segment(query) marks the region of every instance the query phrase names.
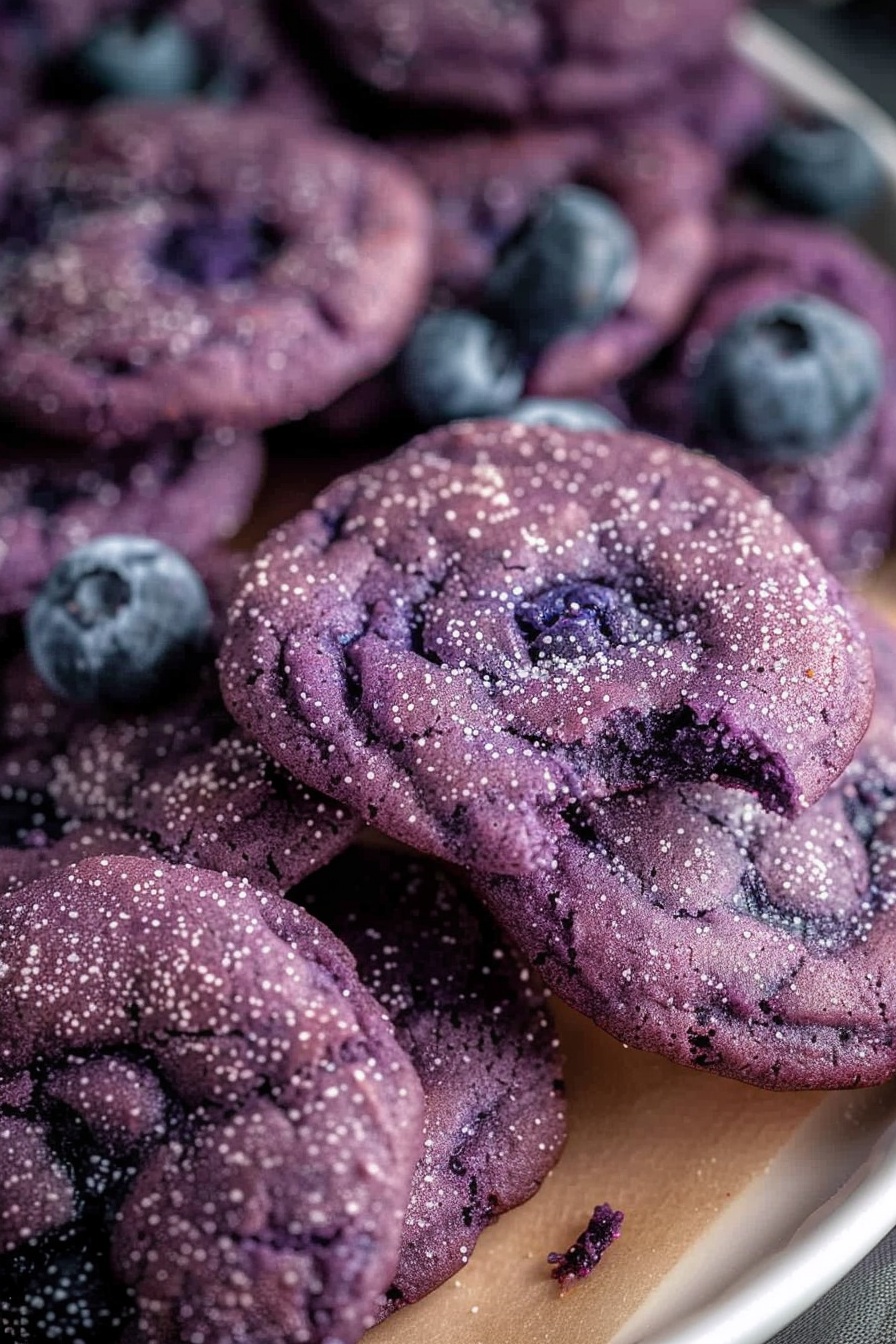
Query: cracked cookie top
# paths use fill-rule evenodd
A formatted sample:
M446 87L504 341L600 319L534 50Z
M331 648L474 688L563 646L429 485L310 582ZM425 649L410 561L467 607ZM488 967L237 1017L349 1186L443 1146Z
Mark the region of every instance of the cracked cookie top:
M726 27L743 0L546 0L411 0L399 9L383 0L292 0L297 10L310 10L323 29L329 45L358 78L396 99L495 115L514 120L547 115L572 117L629 106L668 86L676 70L699 62L724 45Z
M571 432L504 422L466 422L424 435L386 460L340 480L318 497L315 508L268 536L242 574L220 660L224 698L239 723L297 777L350 804L387 832L417 847L486 870L520 874L549 861L553 833L566 806L661 781L714 780L747 789L784 813L816 800L846 766L870 716L873 679L863 633L839 586L767 501L718 463L641 434Z
M0 1263L3 1285L0 1319L5 1339L204 1340L211 1344L238 1338L249 1344L358 1339L395 1267L410 1179L419 1153L421 1101L417 1078L379 1006L361 987L346 949L309 915L244 883L153 861L113 857L84 862L3 901L0 953L5 970L0 989Z
M549 870L520 879L476 878L478 892L559 995L628 1044L769 1088L832 1088L877 1084L892 1076L896 1055L896 979L893 954L896 920L896 632L873 622L870 628L878 680L875 712L870 728L847 772L822 799L791 822L770 813L744 794L713 785L661 787L609 800L580 804L569 810Z
M468 1259L481 1231L506 1211L532 1196L558 1158L565 1135L563 1079L553 1021L540 982L456 875L437 864L383 850L356 848L299 886L292 895L337 934L355 955L360 979L385 1008L422 1081L426 1101L423 1152L413 1181L399 1265L386 1299L384 1313L418 1299L458 1272Z
M254 429L321 407L390 360L422 306L429 277L429 211L422 192L405 170L380 151L346 136L301 131L286 114L184 104L164 107L117 106L76 117L40 118L23 127L0 187L0 401L21 420L62 436L108 443L145 436L160 424L224 423Z

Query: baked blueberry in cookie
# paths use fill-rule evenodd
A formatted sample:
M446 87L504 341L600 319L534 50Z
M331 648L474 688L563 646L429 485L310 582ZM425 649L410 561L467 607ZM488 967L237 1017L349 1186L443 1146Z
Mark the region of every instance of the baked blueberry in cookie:
M551 862L541 871L519 879L486 877L475 882L497 919L544 975L549 988L629 1045L660 1052L678 1062L772 1088L836 1088L876 1084L891 1077L896 1062L894 949L896 898L896 680L896 635L891 627L871 622L878 695L870 728L846 772L821 799L792 821L770 813L748 795L711 784L669 784L603 801L583 801L569 808Z
M296 777L363 812L376 826L422 850L497 872L520 873L550 861L553 832L565 807L660 781L717 779L759 794L768 805L790 814L820 796L847 764L871 714L872 674L863 632L845 596L790 526L747 484L712 460L645 436L471 420L431 432L379 463L343 478L319 496L314 508L270 535L243 571L220 661L223 695L236 720Z
M731 221L724 227L718 264L702 300L679 340L655 364L632 378L627 391L635 423L694 447L715 453L761 489L809 541L824 562L836 572L854 576L875 566L889 544L896 515L896 285L891 274L853 239L829 226L784 219Z
M399 1265L384 1304L384 1312L417 1300L456 1273L467 1262L481 1231L504 1212L532 1196L558 1158L565 1134L563 1083L554 1026L540 984L458 876L432 862L383 850L354 848L290 893L344 941L357 960L358 976L385 1008L422 1082L426 1102L423 1150L412 1186Z
M385 365L402 344L421 310L428 289L430 213L424 194L405 169L371 144L298 125L284 113L189 103L162 106L137 103L104 107L79 116L33 120L23 129L0 187L0 402L11 416L55 435L109 447L149 436L164 426L188 431L206 423L252 429L303 416Z
M0 990L0 1255L2 1335L16 1344L188 1340L266 1342L356 1340L368 1324L396 1265L410 1180L420 1151L420 1086L381 1009L360 984L346 949L308 914L243 882L154 860L110 857L83 862L2 901L0 948L5 971Z

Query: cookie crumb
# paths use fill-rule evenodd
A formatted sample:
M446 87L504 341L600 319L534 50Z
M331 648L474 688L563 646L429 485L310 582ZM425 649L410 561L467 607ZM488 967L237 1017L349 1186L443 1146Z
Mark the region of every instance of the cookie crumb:
M620 1235L624 1215L606 1203L595 1207L587 1226L567 1251L551 1253L547 1258L552 1266L551 1276L559 1282L562 1296L577 1280L589 1277L611 1245Z

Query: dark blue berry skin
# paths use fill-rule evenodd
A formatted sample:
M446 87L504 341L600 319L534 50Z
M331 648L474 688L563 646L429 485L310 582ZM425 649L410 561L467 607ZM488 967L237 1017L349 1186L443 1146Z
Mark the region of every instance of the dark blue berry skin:
M211 212L190 222L176 225L165 237L156 258L160 265L192 284L204 286L233 283L250 279L257 275L276 254L282 242L275 229L250 215L222 216Z
M793 213L822 218L846 217L860 212L871 204L883 185L883 177L877 157L865 139L849 126L820 117L802 122L780 119L747 164L748 174L754 185L778 207Z
M794 461L830 450L857 428L873 408L883 387L883 360L879 338L867 323L836 305L815 296L795 296L745 311L717 337L694 384L697 424L714 448L759 461Z
M524 385L524 371L512 338L486 317L466 310L454 309L427 315L420 321L401 355L398 368L399 385L406 401L422 424L432 426L460 419L503 416L518 402Z
M610 412L598 404L579 400L540 398L529 398L521 401L505 416L508 420L528 425L544 425L568 431L618 431L624 428L622 422Z
M169 101L188 96L198 91L204 79L203 58L199 45L189 31L174 19L160 15L145 24L136 23L128 16L111 19L94 30L75 56L75 71L83 85L97 97L138 98L159 101Z
M54 692L69 700L85 704L132 707L148 704L174 685L190 668L207 643L212 617L205 585L192 566L176 552L151 539L125 536L101 537L72 552L55 567L27 613L25 627L29 653L39 675Z
M621 308L632 293L637 267L637 241L633 230L614 203L601 193L581 186L564 186L545 194L523 225L504 246L486 286L485 307L495 319L511 330L522 348L535 353L569 332L595 327Z

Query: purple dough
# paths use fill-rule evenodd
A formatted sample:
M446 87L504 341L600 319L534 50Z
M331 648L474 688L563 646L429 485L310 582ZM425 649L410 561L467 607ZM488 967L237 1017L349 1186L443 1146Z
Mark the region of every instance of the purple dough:
M236 726L221 702L211 649L205 664L197 668L194 685L176 687L166 703L126 718L85 713L83 707L64 705L42 686L24 655L10 657L0 692L0 889L8 892L90 855L135 854L210 869L284 891L345 848L359 832L361 822L349 809L296 782ZM234 561L222 555L204 566L218 611L233 586Z
M484 878L476 885L497 918L539 968L553 991L622 1040L682 1062L771 1088L834 1088L876 1084L894 1076L896 1065L896 632L871 625L879 689L872 724L848 771L819 802L789 823L741 794L712 785L658 788L573 809L558 840L551 869L519 880Z
M4 900L0 930L0 1087L5 1105L0 1130L0 1320L5 1338L194 1344L355 1341L366 1327L395 1267L409 1183L419 1153L421 1102L418 1082L381 1009L359 984L347 951L307 913L219 875L129 857L87 861Z
M818 798L849 762L870 715L873 682L865 638L844 594L789 525L748 484L713 461L643 435L584 433L485 421L460 423L424 435L391 457L343 478L319 496L313 509L270 535L243 571L220 661L224 700L247 731L300 779L361 811L382 830L426 852L497 872L523 873L546 862L563 812L581 798L600 797L661 780L715 778L756 792L788 813Z
M172 18L198 42L202 60L201 81L195 95L229 102L275 109L289 114L294 121L308 124L329 119L331 110L319 83L285 40L261 0L164 0L152 7L156 14ZM0 137L8 136L24 117L43 106L81 100L86 91L74 81L69 65L75 52L100 25L135 12L135 0L15 0L0 11Z
M322 29L328 47L360 80L401 102L447 107L514 120L552 116L568 119L612 111L641 102L646 95L667 89L679 70L704 61L723 46L728 22L744 0L668 0L633 3L629 0L525 0L510 5L497 0L410 0L397 11L385 0L291 0L296 12L312 12Z
M0 178L0 252L13 264L0 298L0 400L17 418L60 436L110 443L147 436L159 425L194 425L205 420L254 429L319 408L387 363L402 342L423 304L429 280L429 210L422 192L404 169L375 147L343 136L298 130L286 114L183 104L179 106L118 105L80 117L37 119L22 129L8 174Z
M868 255L854 239L829 226L786 220L737 220L725 227L717 270L691 324L659 368L647 370L635 381L630 402L638 424L695 447L713 452L716 446L697 429L692 382L714 337L746 309L771 300L800 293L817 294L858 314L874 328L881 340L888 365L888 383L873 417L829 452L812 456L795 465L765 464L726 454L724 459L770 497L777 508L789 518L830 568L849 575L867 571L880 561L891 540L896 512L896 285L890 272Z
M426 1100L424 1147L412 1187L400 1262L383 1312L419 1299L456 1273L465 1264L482 1230L502 1213L532 1196L557 1160L565 1135L563 1084L554 1026L538 983L486 913L450 872L431 863L384 851L355 849L301 885L292 895L343 939L356 959L360 977L393 1019L398 1040L420 1075Z
M397 147L432 192L436 213L436 277L454 299L475 304L500 248L525 219L543 190L572 180L603 191L616 202L637 233L639 245L638 270L634 292L620 311L595 330L574 333L552 344L540 354L528 377L532 395L559 397L590 396L638 366L678 331L714 262L717 229L712 214L724 182L717 156L681 129L654 120L615 129L604 136L579 130L476 133L453 137L400 141Z
M153 536L190 557L204 552L211 544L231 537L246 520L262 477L263 451L260 440L249 434L220 429L185 439L162 433L144 445L110 454L0 427L0 613L23 611L58 560L88 539L111 532Z

